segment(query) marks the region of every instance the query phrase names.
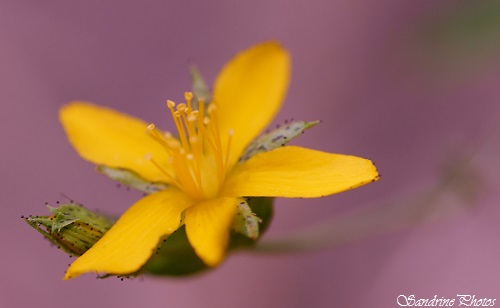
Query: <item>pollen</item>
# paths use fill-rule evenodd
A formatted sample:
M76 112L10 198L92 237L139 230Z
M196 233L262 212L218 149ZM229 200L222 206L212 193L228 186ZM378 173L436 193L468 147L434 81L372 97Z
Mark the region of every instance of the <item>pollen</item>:
M216 197L221 186L225 179L229 164L231 141L234 132L230 130L225 132L226 136L222 136L217 122L217 106L211 102L207 107L203 101L198 101L198 109L193 109L192 100L194 95L190 92L184 94L186 102L177 104L169 99L166 103L176 128L177 133L162 132L152 123L146 128L149 135L163 147L169 156L167 165L162 166L152 158L148 159L166 175L170 183L184 191L196 200L208 200Z

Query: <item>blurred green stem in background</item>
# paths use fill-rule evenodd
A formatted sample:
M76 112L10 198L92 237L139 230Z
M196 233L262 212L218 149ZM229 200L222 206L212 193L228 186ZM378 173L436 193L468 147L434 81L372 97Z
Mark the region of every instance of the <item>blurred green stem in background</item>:
M464 73L470 68L490 64L493 57L499 56L500 48L500 1L453 1L438 14L429 16L424 22L419 24L419 33L421 40L416 44L425 47L434 60L434 64L438 67L446 66L447 70Z

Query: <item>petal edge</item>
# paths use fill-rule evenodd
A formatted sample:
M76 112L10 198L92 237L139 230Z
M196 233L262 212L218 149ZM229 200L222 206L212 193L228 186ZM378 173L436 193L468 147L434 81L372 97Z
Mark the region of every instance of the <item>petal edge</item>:
M147 180L155 182L166 182L166 176L146 158L147 153L159 163L166 166L167 155L160 145L149 136L146 131L147 123L138 119L111 109L84 102L73 102L61 107L59 114L60 121L70 142L81 157L95 164L132 170Z
M116 223L96 244L80 257L73 262L66 272L64 279L71 279L88 272L102 272L120 275L132 274L140 269L150 257L162 236L171 234L179 227L182 211L193 203L183 192L173 188L167 188L166 190L144 197L129 208Z
M290 78L291 62L289 53L277 42L271 41L255 45L239 53L225 65L218 75L214 84L213 100L218 108L219 127L223 138L227 138L226 134L231 129L234 133L231 152L231 161L236 161L244 149L261 131L267 127L279 110L285 97Z
M187 209L185 215L185 223L187 236L190 243L199 257L209 266L213 267L220 263L223 259L229 238L230 227L237 209L237 198L219 198L200 203Z
M235 167L229 176L222 191L222 195L230 197L240 196L283 197L320 197L355 188L371 182L377 181L379 177L377 170L370 160L353 156L329 153L293 146L289 146L276 149L272 151L256 155L247 161Z

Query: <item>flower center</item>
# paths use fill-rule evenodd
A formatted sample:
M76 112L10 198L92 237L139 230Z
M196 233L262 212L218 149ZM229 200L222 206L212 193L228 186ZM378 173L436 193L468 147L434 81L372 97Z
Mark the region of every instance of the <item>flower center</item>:
M228 168L232 131L229 131L226 144L222 144L217 117L216 106L212 103L205 109L204 101L199 101L197 110L193 109L192 102L193 94L186 91L185 96L186 103L176 104L168 99L167 104L178 133L178 139L168 132L164 133L157 129L153 123L147 127L149 133L166 151L169 158L167 168L163 167L152 159L151 160L167 177L170 183L176 186L197 200L205 200L215 198L218 194L219 189L224 181Z

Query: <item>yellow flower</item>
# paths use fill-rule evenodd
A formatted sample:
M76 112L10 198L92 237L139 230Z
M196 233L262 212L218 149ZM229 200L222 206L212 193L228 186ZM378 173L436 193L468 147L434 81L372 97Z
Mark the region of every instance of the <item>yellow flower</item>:
M319 197L351 189L378 179L378 174L371 161L353 156L327 153L294 146L288 146L257 154L246 161L238 161L246 147L271 121L280 108L288 86L290 74L290 58L286 50L273 41L254 46L240 53L223 68L215 82L212 103L205 108L202 102L196 110L190 93L186 93L186 103L176 104L168 100L167 104L178 132L178 138L160 131L153 125L109 109L83 102L72 102L60 110L60 119L71 143L82 157L96 164L130 170L150 182L167 184L166 188L146 196L130 207L107 233L90 249L73 263L67 271L65 279L70 279L87 272L102 272L111 274L124 275L136 272L147 262L163 237L170 235L184 224L189 241L198 256L209 266L215 266L223 260L232 221L242 197Z

